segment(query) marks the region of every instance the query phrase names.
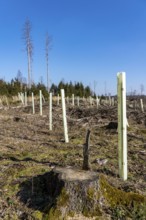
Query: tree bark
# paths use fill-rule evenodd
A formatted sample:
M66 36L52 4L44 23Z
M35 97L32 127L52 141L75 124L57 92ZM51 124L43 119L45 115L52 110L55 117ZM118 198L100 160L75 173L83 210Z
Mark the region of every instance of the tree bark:
M51 207L49 211L49 219L53 219L51 217L58 219L63 219L67 217L68 216L72 216L76 214L80 214L84 216L96 216L100 215L99 202L97 197L97 193L99 188L99 179L97 175L97 173L89 171L77 170L69 168L63 168L57 167L59 168L55 168L52 172L52 174L50 177L50 181L48 181L48 186L49 194L53 199ZM61 218L57 218L58 213L60 217Z
M90 142L90 134L91 132L88 128L86 138L86 142L84 146L83 147L83 170L90 170L89 154Z

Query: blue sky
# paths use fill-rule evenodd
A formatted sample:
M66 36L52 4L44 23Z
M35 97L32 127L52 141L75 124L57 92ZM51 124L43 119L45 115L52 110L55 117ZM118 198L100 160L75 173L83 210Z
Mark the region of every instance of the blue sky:
M127 91L136 90L140 93L140 85L146 83L146 0L0 0L0 77L8 81L17 76L18 69L22 72L23 76L27 78L27 58L22 37L22 30L27 17L32 22L32 38L34 47L33 64L33 71L34 81L39 82L42 75L44 83L46 83L45 39L46 31L52 36L52 49L49 53L49 73L51 82L57 84L62 78L66 81L81 81L86 85L93 87L95 81L97 85L96 90L97 94L105 93L105 88L107 93L115 94L117 87L117 72L122 71L126 71L127 81Z

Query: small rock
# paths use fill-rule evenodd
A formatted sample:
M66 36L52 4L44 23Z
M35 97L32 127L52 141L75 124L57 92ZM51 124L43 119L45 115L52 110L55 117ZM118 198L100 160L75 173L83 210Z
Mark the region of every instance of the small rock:
M116 122L110 122L106 127L106 129L117 129L118 127L118 123Z
M100 158L96 159L92 162L94 163L98 163L100 165L105 165L108 161L108 159L103 159Z

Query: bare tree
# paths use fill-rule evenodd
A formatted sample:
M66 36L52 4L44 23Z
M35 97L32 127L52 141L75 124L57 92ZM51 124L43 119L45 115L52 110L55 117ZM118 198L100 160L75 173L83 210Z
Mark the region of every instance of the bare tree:
M94 82L94 97L96 97L96 91L97 81L94 80L93 84Z
M141 95L143 95L144 89L144 85L142 83L140 86Z
M25 47L27 53L28 65L28 79L27 84L28 88L31 88L32 80L32 62L33 58L32 60L33 50L33 46L31 37L31 33L32 27L31 23L29 19L26 19L25 24L24 22L23 34L23 38L25 45L26 49Z
M46 34L46 39L45 46L46 58L47 72L47 89L48 93L50 89L49 80L49 70L48 66L49 60L49 50L51 50L51 45L52 39L48 34L47 32Z
M18 70L16 78L20 83L21 89L22 91L23 78L22 74L20 70Z
M104 84L105 90L105 96L107 96L107 84L105 80Z
M18 70L16 78L21 84L22 82L22 77L23 77L21 72L22 71Z

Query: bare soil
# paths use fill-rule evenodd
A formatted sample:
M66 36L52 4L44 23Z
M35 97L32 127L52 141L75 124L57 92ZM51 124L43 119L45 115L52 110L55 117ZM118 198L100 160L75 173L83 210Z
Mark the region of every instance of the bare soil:
M87 129L91 129L90 146L90 157L91 169L99 174L104 174L110 183L117 188L127 192L131 191L146 196L146 114L128 107L127 116L129 125L128 130L128 180L124 181L119 178L118 171L118 144L117 121L117 108L104 105L98 109L94 106L82 105L78 107L67 106L67 116L69 135L69 143L64 142L62 115L61 106L57 106L54 102L53 107L53 130L49 132L49 120L48 115L49 111L48 104L44 104L43 109L43 116L39 116L39 106L36 106L36 114L32 115L32 106L22 107L20 106L0 108L0 219L9 219L14 220L21 219L47 219L45 209L50 201L45 183L47 177L47 173L52 170L55 166L66 167L72 167L82 169L83 157L83 147L85 140ZM111 210L107 210L108 219L125 219L114 215ZM110 124L111 121L115 123Z

